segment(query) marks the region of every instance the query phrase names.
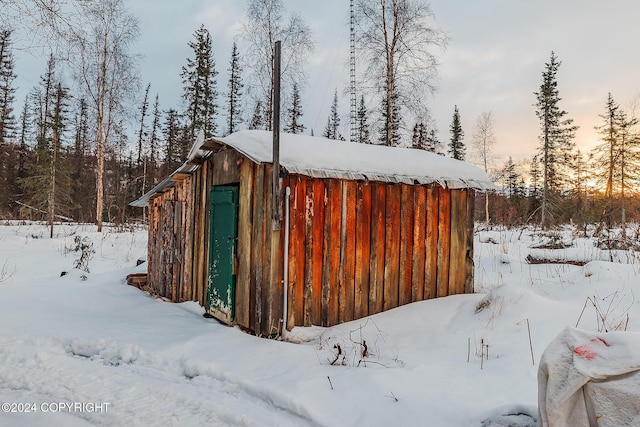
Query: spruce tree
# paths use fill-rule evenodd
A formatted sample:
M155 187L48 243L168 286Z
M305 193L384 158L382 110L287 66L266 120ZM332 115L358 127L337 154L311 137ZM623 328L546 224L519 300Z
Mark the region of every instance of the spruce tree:
M361 96L360 104L357 113L357 140L356 142L360 143L371 144L370 136L370 132L368 122L368 113L365 102L364 97L365 96Z
M254 130L262 130L266 129L265 123L264 110L264 106L262 101L258 100L255 105L253 113L251 120L249 124L249 129Z
M29 94L25 98L22 111L20 118L21 125L20 127L19 148L18 171L18 180L22 179L26 177L26 170L27 158L29 153L28 144L27 142L30 136L30 126L32 119L29 109ZM22 186L18 185L18 189L16 193L21 197L23 194Z
M69 170L67 160L66 151L63 145L63 136L67 127L68 117L68 101L70 97L68 89L63 87L59 80L54 88L52 112L49 120L50 134L49 185L47 201L48 213L48 218L50 229L50 238L53 238L53 227L56 216L56 212L64 208L66 216L69 216L68 207L71 203L70 184Z
M621 221L622 232L626 244L626 192L627 188L632 186L632 183L636 182L640 172L640 135L631 131L639 122L638 118L628 116L623 110L618 117L620 132L620 148L619 152L620 162L620 170L619 175L620 179Z
M604 123L596 128L602 137L600 144L594 148L593 153L597 167L596 176L600 182L605 183L605 194L606 206L601 219L609 229L613 226L613 214L616 193L620 196L620 208L621 214L620 219L623 225L626 221L625 198L625 191L628 187L628 183L636 179L640 171L640 165L638 161L638 136L630 131L639 121L635 118L629 118L614 100L609 92L605 108L605 113L600 115Z
M567 201L570 205L567 211L572 213L571 219L576 225L581 226L582 230L586 233L586 224L591 221L591 213L588 207L589 182L592 182L593 176L592 174L593 170L590 166L593 160L593 155L591 154L585 158L581 151L577 149L574 172L570 180L570 197Z
M330 115L328 116L327 123L324 130L323 135L326 138L340 140L345 140L342 136L339 131L340 119L338 112L338 102L337 89L335 89L333 101L331 106Z
M452 122L450 126L450 131L451 135L448 152L452 158L459 160L464 160L466 151L465 146L463 141L464 137L464 132L462 128L461 123L459 111L456 104L454 107L454 112Z
M161 116L161 112L159 108L159 95L156 94L152 115L153 118L149 143L149 159L148 174L149 178L148 182L150 187L155 185L158 180L157 168L159 159L159 150L161 127L160 122Z
M537 213L539 209L542 196L542 190L541 190L543 183L541 166L538 153L532 157L530 165L530 183L528 197L529 195L529 207L530 205L529 220Z
M179 129L178 138L178 144L180 156L180 163L184 163L187 159L194 142L191 136L190 129L189 125L185 123L184 117L182 123Z
M511 156L510 155L503 168L502 174L506 185L506 191L507 197L513 197L517 192L518 181L520 177L518 173L516 172L515 165Z
M540 210L542 227L546 229L550 226L555 210L557 210L561 192L569 176L574 145L573 139L577 128L571 119L566 118L567 112L560 109L559 104L561 99L558 92L557 73L561 62L557 60L555 53L551 51L551 56L542 73L542 81L539 91L534 93L536 97L536 115L539 119L541 132L540 137L539 158L541 163L542 175L542 189Z
M421 149L426 150L427 148L428 136L426 128L423 122L418 122L413 126L412 141L411 148L417 149Z
M240 62L240 56L237 48L237 44L234 40L230 62L229 73L228 90L226 102L227 108L227 135L237 131L240 124L243 120L242 117L241 106L242 90L244 86L242 82L242 70Z
M13 196L11 193L15 190L16 184L16 159L15 158L18 153L14 144L7 144L13 142L16 125L16 121L13 112L13 108L15 89L13 86L13 81L16 77L14 70L14 64L11 39L11 31L0 29L0 214L13 200Z
M196 138L199 131L203 130L205 138L213 137L217 131L216 117L218 113L216 101L217 97L216 80L217 73L212 49L212 41L209 31L202 25L194 34L195 41L189 41L188 45L193 51L195 57L187 59L187 65L182 67L183 97L187 105L185 115L189 132L189 136L192 141Z
M433 153L440 154L440 149L442 144L438 138L436 130L432 127L427 133L425 150Z
M164 149L164 158L163 177L168 175L179 167L181 162L180 135L180 117L176 109L169 109L165 115L164 125L162 129L165 144Z
M606 203L601 220L601 226L606 225L608 231L612 226L612 214L614 202L614 186L615 176L618 169L619 133L619 106L614 100L609 92L606 104L606 110L604 114L600 115L604 122L601 126L596 128L602 137L602 142L594 148L593 152L595 156L598 173L597 174L598 181L605 183L605 191L604 195Z
M295 134L302 134L305 128L305 126L301 123L301 119L303 114L298 86L294 82L292 93L292 103L291 107L287 109L287 122L284 131L288 133Z
M148 113L148 98L151 85L150 82L146 88L142 104L140 108L141 117L140 118L140 125L138 133L137 152L137 166L140 167L142 163L143 149L143 143L147 136L145 120Z
M15 66L13 57L11 36L12 32L9 30L0 30L0 144L7 141L12 137L17 125L15 117L13 113L13 104L15 101L15 87L13 87L13 83L16 77L14 70Z
M71 190L72 200L71 209L72 217L79 221L87 221L91 220L91 215L88 209L94 202L90 196L96 192L91 187L92 180L89 175L90 165L87 164L90 159L88 155L88 137L89 133L88 112L88 107L87 103L84 99L80 99L76 108L73 133L74 137L74 141L73 152L70 160L71 164Z
M64 208L63 214L67 217L71 213L67 210L71 204L71 193L70 172L67 162L68 158L65 143L65 132L67 128L69 119L68 103L70 98L69 91L57 77L53 55L48 61L46 73L42 76L40 86L34 94L37 101L37 142L35 150L36 160L28 164L26 168L26 176L21 182L28 195L27 202L32 206L45 212L50 228L50 236L53 237L53 223L56 216Z
M507 209L505 213L506 217L510 218L510 222L519 221L526 214L523 210L523 201L525 196L524 185L524 180L522 176L517 170L516 165L511 156L510 156L504 165L501 171L502 179L501 179L504 183L506 195ZM485 192L487 198L491 195L487 192Z

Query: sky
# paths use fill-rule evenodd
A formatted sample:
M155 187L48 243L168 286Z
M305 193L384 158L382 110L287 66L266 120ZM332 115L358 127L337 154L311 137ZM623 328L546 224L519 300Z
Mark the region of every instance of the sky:
M598 0L544 0L533 2L514 0L434 0L429 3L435 16L434 24L449 36L447 49L435 51L440 61L437 93L426 100L438 127L440 141L447 142L450 137L449 129L455 105L459 108L467 146L471 144L478 117L484 112L491 112L494 118L496 164L501 165L511 155L515 161L531 158L538 144L539 125L533 106L544 66L553 50L562 62L558 74L560 105L579 127L575 142L584 153L597 144L598 136L593 127L599 125L609 91L622 106L630 105L640 92L640 56L636 55L640 29L636 22L640 12L640 3L632 0L605 2ZM182 107L180 69L193 54L187 43L193 40L193 33L203 22L212 35L220 91L226 91L228 65L233 41L238 36L248 1L228 0L186 0L181 2L150 0L126 0L126 6L139 19L141 35L133 50L143 55L140 65L143 88L151 82L151 96L158 94L162 109ZM343 129L342 134L348 137L349 109L349 28L349 2L345 0L302 1L283 0L287 12L299 13L310 28L315 45L307 66L308 80L302 91L304 125L319 135L325 126L336 88ZM45 66L32 66L36 58L22 50L16 54L20 75L16 84L25 92L36 83Z

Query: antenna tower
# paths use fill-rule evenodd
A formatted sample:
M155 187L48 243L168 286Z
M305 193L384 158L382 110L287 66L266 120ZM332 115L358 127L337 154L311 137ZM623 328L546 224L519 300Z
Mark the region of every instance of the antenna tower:
M356 86L356 68L355 45L355 23L354 4L354 0L350 0L350 139L353 143L357 141L357 109Z

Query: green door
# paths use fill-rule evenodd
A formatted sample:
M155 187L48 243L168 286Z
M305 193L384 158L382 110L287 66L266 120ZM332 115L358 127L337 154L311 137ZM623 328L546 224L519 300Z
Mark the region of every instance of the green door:
M235 290L235 259L237 235L238 186L217 186L212 189L210 196L210 230L207 305L207 312L216 318L230 324L234 318Z

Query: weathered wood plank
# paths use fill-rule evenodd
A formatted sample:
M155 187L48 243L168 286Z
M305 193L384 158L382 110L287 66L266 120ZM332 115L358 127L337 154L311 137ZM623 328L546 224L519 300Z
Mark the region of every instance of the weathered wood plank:
M413 229L412 276L412 287L411 302L420 301L424 299L425 268L426 250L426 196L427 192L425 186L416 186L414 190L414 206Z
M205 174L205 203L203 204L205 221L204 220L205 227L204 250L205 264L204 262L205 269L203 279L203 292L202 297L205 301L208 293L209 261L209 242L211 230L210 229L210 219L209 217L210 213L209 209L210 193L213 186L213 178L212 167L213 165L210 159L205 162L201 168Z
M452 295L464 293L464 288L466 272L466 250L465 231L467 226L466 213L466 194L464 190L451 190L451 221L449 277L448 295Z
M196 255L194 262L194 299L200 303L204 308L207 301L202 299L202 295L203 283L205 272L206 255L204 253L204 246L205 234L203 231L205 228L205 224L209 219L205 217L206 207L202 208L208 197L205 190L206 184L205 175L202 169L198 169L196 173L198 179L196 191L197 191L196 198L196 229L200 231L196 235L195 247L194 252Z
M304 300L305 278L305 254L306 212L307 208L306 201L306 181L298 175L294 175L291 179L292 192L290 216L291 225L290 240L289 271L289 286L290 290L289 299L289 316L288 328L298 325L304 325Z
M156 282L156 273L155 269L156 263L157 233L158 216L157 212L155 199L149 200L148 209L148 233L147 256L147 271L148 275L147 280L147 285L152 289L154 289Z
M330 280L330 272L329 261L332 251L327 248L331 248L331 233L332 203L333 195L330 180L327 184L325 189L327 196L326 206L324 220L324 235L323 246L325 249L323 252L323 270L322 291L321 314L322 321L321 325L325 327L328 323L330 309L329 308L329 302L331 285Z
M190 244L191 240L190 231L192 228L192 224L190 220L191 205L190 194L190 184L192 177L189 175L180 182L181 192L181 199L183 202L183 213L182 217L183 225L181 232L183 245L182 243L182 267L181 271L182 279L179 286L179 295L178 297L180 302L188 301L186 294L191 282L190 277L190 271L192 267L192 254L190 251Z
M253 216L253 178L254 165L252 161L244 160L240 166L240 181L238 201L238 230L237 253L237 263L238 267L235 294L235 320L237 324L245 328L251 328L250 318L251 298L250 285L251 263L252 234Z
M354 286L355 276L355 253L356 231L356 183L353 181L341 181L342 193L341 222L340 273L341 271L340 281L339 322L346 322L354 319L354 306L355 290Z
M269 323L269 336L277 335L281 335L283 331L284 320L283 318L284 312L283 307L284 289L283 285L284 271L284 242L285 232L284 221L282 221L280 227L276 230L271 229L271 257L270 266L271 270L270 289L270 294L271 320ZM278 187L280 193L278 198L280 205L280 209L282 212L285 201L284 189L288 184L288 179L284 179L280 178L281 182ZM271 204L277 199L272 196Z
M194 262L196 257L194 249L195 249L196 232L197 234L196 221L195 196L197 185L197 178L193 173L188 180L189 184L189 188L187 190L188 207L187 232L187 239L186 244L185 257L188 257L188 264L184 266L187 270L185 277L185 288L183 292L184 300L187 301L192 301L195 299L194 294Z
M439 197L438 188L434 185L427 187L426 201L426 244L425 267L425 278L424 299L436 298L437 294L438 244Z
M210 194L213 187L213 163L210 158L203 164L203 168L206 172L206 201L204 214L206 219L205 224L205 235L206 237L204 241L205 247L205 268L204 293L205 299L208 292L209 261L210 251L209 247L211 230L210 227L210 209L209 211Z
M322 325L322 277L323 269L322 265L323 255L323 245L325 202L325 186L323 181L318 179L313 179L313 198L314 212L312 228L313 228L313 240L314 244L312 250L312 303L311 301L312 311L311 320L313 325Z
M227 149L214 153L209 161L212 162L213 167L211 173L212 177L211 186L220 185L235 184L240 182L240 177L241 173L239 163L242 156L239 152L233 149Z
M313 247L318 244L314 239L315 235L313 230L315 211L321 208L315 206L314 189L313 180L304 178L306 183L305 206L305 239L306 243L305 250L304 294L304 326L311 326L313 322L313 267L314 254Z
M205 251L206 247L205 242L208 238L207 232L209 219L207 216L208 208L209 190L206 185L206 172L205 168L206 164L202 164L204 165L196 172L197 180L195 208L196 210L196 236L194 250L195 257L194 262L195 271L194 272L194 299L200 303L203 307L206 306L207 269L208 255Z
M401 187L397 184L387 184L386 207L385 254L384 277L384 298L383 309L386 310L397 307L399 299L399 271L400 249L400 223L399 218L400 214L401 192Z
M378 313L383 310L384 293L385 237L385 208L386 188L384 183L372 183L372 200L371 245L370 278L369 307L369 315Z
M323 260L322 315L322 326L329 326L339 323L339 292L340 270L340 251L336 249L340 243L341 191L341 186L339 180L329 180L326 186L327 202L325 212L325 226Z
M464 289L464 293L474 293L474 247L473 249L474 241L474 225L475 189L467 189L467 224L466 247L466 266L465 264L466 275Z
M438 188L439 198L438 233L438 241L437 250L438 254L437 283L437 296L442 297L447 296L449 291L449 277L450 255L451 229L451 189Z
M369 277L370 263L371 241L371 184L364 182L357 182L356 209L356 227L355 266L355 272L354 285L355 289L354 302L354 317L359 318L367 316L369 308Z
M272 177L272 164L265 164L258 167L263 167L263 173L265 178L263 202L264 220L263 240L261 244L263 248L262 285L261 292L262 318L260 335L266 337L271 336L275 320L273 311L274 295L274 285L271 281L272 277L272 261L273 237L271 208L273 199L272 188L270 177Z
M182 219L183 203L179 201L176 201L174 207L173 237L172 260L173 265L172 272L173 274L171 280L171 300L175 302L179 302L178 295L178 287L180 286L182 279L181 270L182 272L182 265L181 265L183 257L182 248Z
M255 164L253 176L253 190L252 194L253 202L251 248L250 298L251 304L249 315L251 327L256 334L260 334L263 315L261 301L262 295L263 279L264 219L265 215L264 206L264 167Z
M412 279L413 257L414 244L413 235L415 203L414 196L414 187L406 184L402 184L401 189L400 222L400 250L399 273L399 296L398 305L409 304L412 300Z
M159 294L161 291L163 270L162 269L162 224L163 217L162 210L162 202L161 198L155 198L155 210L157 213L157 223L155 233L156 237L155 242L155 252L154 257L155 261L154 276L154 291Z

